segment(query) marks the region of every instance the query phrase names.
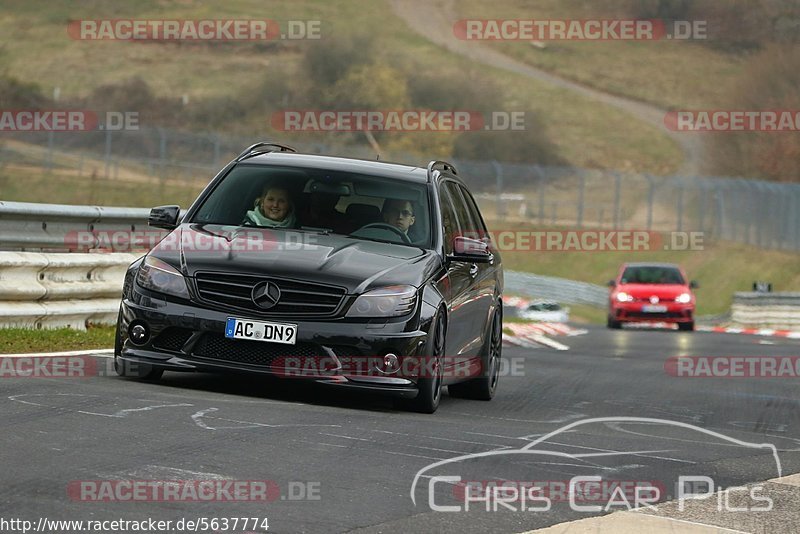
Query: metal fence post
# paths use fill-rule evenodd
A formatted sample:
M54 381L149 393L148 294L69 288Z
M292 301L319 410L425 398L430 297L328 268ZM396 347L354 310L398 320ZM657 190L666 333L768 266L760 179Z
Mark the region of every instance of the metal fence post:
M683 177L681 177L677 183L678 201L677 206L678 210L677 215L677 231L680 232L683 230L683 224L684 202L684 192Z
M585 174L580 171L579 188L578 207L576 224L577 228L582 228L583 223L584 211L585 180Z
M544 224L545 210L545 176L542 169L539 165L534 165L534 169L536 172L539 179L538 184L538 220L540 225Z
M162 178L165 176L166 154L167 139L163 128L159 127L157 129L159 136L159 157L160 175Z
M47 149L46 160L46 166L48 170L52 170L53 166L53 161L54 139L54 133L52 129L48 131Z
M501 197L503 189L503 170L501 165L495 160L493 160L492 165L495 171L496 185L496 207L498 219L502 222L505 220L505 207L502 201Z
M613 213L613 223L614 229L619 229L621 226L621 215L620 211L621 195L621 180L622 178L620 172L614 172L615 182L614 198Z
M112 129L106 129L105 134L105 139L104 170L104 175L107 179L110 174L111 153L112 139L111 137L112 133Z
M697 226L698 231L705 232L705 211L707 199L707 191L706 186L703 182L699 184L700 192L700 197L697 214L698 223Z
M647 220L647 230L652 231L653 221L654 197L655 191L655 186L653 177L647 174L646 173L645 177L648 182L648 197Z

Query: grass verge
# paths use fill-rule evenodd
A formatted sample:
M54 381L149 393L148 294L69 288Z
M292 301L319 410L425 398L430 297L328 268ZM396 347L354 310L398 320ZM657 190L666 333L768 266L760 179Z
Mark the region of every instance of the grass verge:
M114 344L115 326L91 326L85 331L79 331L68 328L50 329L34 329L16 328L0 329L0 354L56 352L78 350L105 349L112 348Z

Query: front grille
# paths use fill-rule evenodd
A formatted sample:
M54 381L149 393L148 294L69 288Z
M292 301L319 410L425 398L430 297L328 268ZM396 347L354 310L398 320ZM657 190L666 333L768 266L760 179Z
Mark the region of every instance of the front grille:
M630 318L637 318L660 319L680 318L687 317L681 312L666 312L658 313L636 312L626 312L626 316Z
M259 341L229 339L220 334L205 333L200 339L192 351L192 355L199 358L209 359L260 366L266 366L281 365L286 358L294 358L304 363L319 358L327 357L322 349L317 345L309 343L300 343L296 345L279 344Z
M158 349L174 351L180 351L185 344L192 335L192 331L188 329L175 327L169 327L158 335L153 342L153 346Z
M195 279L198 295L204 301L233 308L264 314L270 314L304 316L329 316L336 313L346 292L344 288L335 287L319 284L274 278L264 276L206 272L198 272ZM270 309L264 310L256 305L251 298L253 286L264 281L271 281L280 287L281 296L277 304Z
M354 357L359 357L362 355L360 350L356 347L352 346L336 345L327 345L335 354L338 358L347 357L353 358Z

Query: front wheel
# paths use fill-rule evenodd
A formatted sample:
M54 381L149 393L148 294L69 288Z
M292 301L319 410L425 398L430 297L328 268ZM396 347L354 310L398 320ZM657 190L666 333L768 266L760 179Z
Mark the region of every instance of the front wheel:
M622 325L623 324L619 321L613 319L609 316L607 319L607 328L612 329L621 329Z
M481 359L482 373L480 377L465 382L448 385L449 394L456 397L490 401L495 395L499 379L502 354L502 308L499 304L490 321L490 330L486 345Z
M690 321L692 322L678 323L678 329L681 331L694 331L695 327L695 325L694 321Z
M410 410L421 413L432 414L437 410L440 402L443 379L443 364L442 360L445 350L446 321L443 312L440 311L435 320L435 324L431 333L431 346L428 357L430 364L424 366L426 376L419 378L418 385L419 392L416 398L412 399L407 405Z

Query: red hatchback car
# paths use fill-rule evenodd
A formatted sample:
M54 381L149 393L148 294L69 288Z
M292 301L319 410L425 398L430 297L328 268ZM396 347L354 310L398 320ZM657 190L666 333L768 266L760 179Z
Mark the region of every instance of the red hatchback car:
M677 323L679 330L694 331L695 297L693 291L699 285L694 281L689 282L685 273L678 265L655 263L628 263L622 265L616 279L609 282L611 288L609 296L609 310L607 326L613 329L621 328L622 324L628 322L657 322Z

